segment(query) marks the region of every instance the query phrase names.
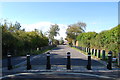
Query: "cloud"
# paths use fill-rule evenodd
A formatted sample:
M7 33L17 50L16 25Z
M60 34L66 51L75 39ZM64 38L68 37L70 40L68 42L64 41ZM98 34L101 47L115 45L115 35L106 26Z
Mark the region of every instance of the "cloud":
M39 23L31 24L21 24L22 28L25 28L26 31L33 31L35 29L42 30L44 33L48 31L51 25L55 23L49 22L37 22ZM65 34L67 27L67 25L63 24L58 24L60 29L59 34L61 34L55 37L56 39L60 39L61 37L65 38L66 36L66 32Z

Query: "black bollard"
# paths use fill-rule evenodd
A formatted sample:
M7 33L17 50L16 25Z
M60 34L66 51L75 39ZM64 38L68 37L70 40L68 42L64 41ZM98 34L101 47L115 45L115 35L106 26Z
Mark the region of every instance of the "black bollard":
M107 69L112 70L112 51L109 51L108 56L108 60Z
M67 52L67 69L71 69L71 65L70 56L70 52Z
M95 56L97 56L97 49L95 49Z
M105 50L102 50L102 60L105 60Z
M92 56L94 53L94 49L92 49Z
M30 70L31 68L30 59L30 55L29 54L25 55L27 56L27 70Z
M120 68L120 53L118 53L118 65Z
M11 58L11 54L8 54L7 57L8 62L7 60L8 66L8 70L11 70L12 69Z
M91 53L89 51L88 56L88 60L87 69L90 70L91 70Z
M87 49L85 46L85 52L87 52L86 48Z
M98 50L98 58L100 58L101 53L100 52L102 51Z
M50 58L50 53L48 51L47 56L47 60L46 69L51 69Z

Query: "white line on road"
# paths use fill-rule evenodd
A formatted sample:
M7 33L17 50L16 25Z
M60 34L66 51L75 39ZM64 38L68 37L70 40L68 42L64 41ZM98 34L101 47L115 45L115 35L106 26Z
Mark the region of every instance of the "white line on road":
M57 73L57 75L61 74L65 75L63 74L67 74L70 75L68 74L76 75L80 75L94 77L101 78L112 79L116 79L112 77L98 75L94 74L82 73L67 73L63 72L65 73L61 72L41 72L39 73L20 73L16 74L8 75L1 77L0 78L1 79L5 78L18 76L23 75L27 75L25 76L30 75L37 74L41 75L39 74L48 74L48 75L52 74L50 75L55 74L56 75Z

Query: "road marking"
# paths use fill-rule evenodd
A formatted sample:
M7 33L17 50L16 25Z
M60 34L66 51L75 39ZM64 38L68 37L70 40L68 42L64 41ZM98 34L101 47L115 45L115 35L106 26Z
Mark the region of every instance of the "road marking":
M1 77L0 78L1 79L5 78L18 76L23 75L27 75L40 74L38 75L43 74L58 74L56 75L63 74L69 74L80 75L94 77L103 78L110 79L108 78L113 79L114 79L116 78L105 76L93 74L83 73L67 73L63 72L65 73L61 72L41 72L39 73L20 73L16 74L8 75Z

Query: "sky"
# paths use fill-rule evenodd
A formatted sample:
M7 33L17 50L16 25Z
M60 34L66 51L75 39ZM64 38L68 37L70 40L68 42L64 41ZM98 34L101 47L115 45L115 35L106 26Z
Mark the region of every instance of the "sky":
M60 35L57 36L56 39L60 39L60 37L66 38L66 34L65 33L68 26L68 25L73 24L79 22L83 22L87 25L85 30L86 32L93 31L98 32L98 33L104 30L108 30L118 25L118 2L1 2L0 5L0 18L7 19L7 20L13 22L14 24L16 20L17 21L20 22L21 26L27 30L25 31L31 31L35 29L35 28L43 31L44 32L48 31L51 24L58 24L60 28Z

